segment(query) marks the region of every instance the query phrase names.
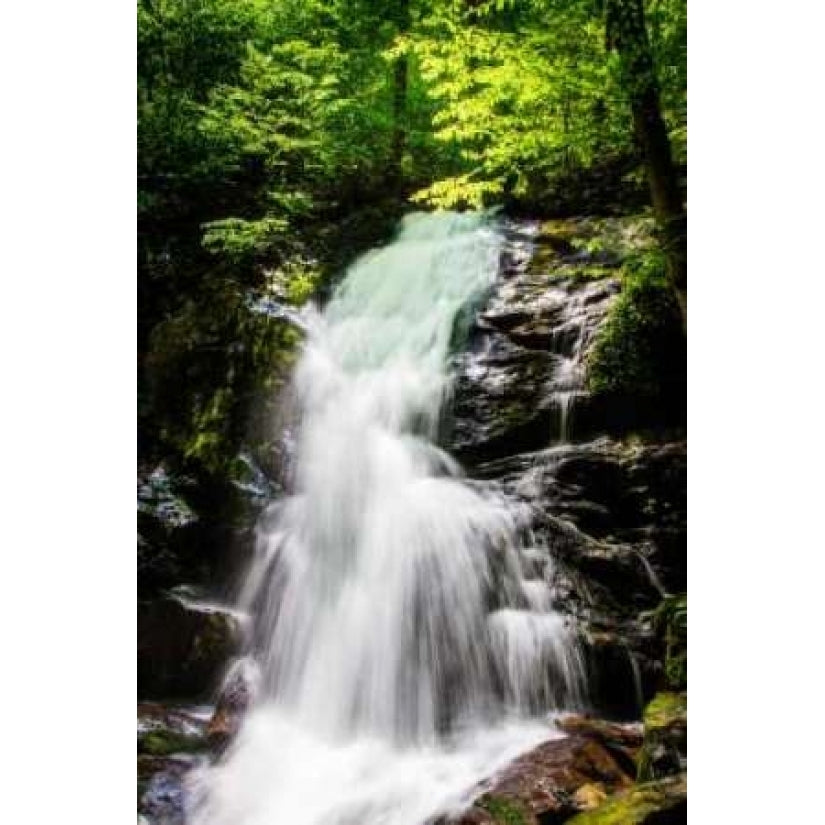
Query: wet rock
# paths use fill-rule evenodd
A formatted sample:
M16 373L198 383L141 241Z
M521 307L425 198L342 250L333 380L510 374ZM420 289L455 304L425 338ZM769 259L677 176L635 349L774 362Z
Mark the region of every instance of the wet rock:
M251 660L244 658L237 661L230 670L225 680L214 712L207 727L206 732L210 748L221 753L234 738L240 728L243 718L250 706L257 688L257 669Z
M680 773L686 769L687 751L687 698L685 693L669 693L663 692L656 695L645 709L644 716L644 742L639 758L638 777L639 781L649 781Z
M631 545L619 544L583 538L571 553L571 543L566 541L557 543L558 551L557 557L575 569L594 583L602 585L612 596L621 600L623 594L628 598L622 604L623 609L633 608L634 602L641 610L656 603L662 594L651 576L649 568L639 554L638 550Z
M558 720L557 724L560 729L569 734L594 739L609 749L621 752L632 764L643 742L642 726L636 723L624 724L584 715L576 714L571 714Z
M507 456L478 465L475 473L481 478L501 485L507 493L528 503L535 515L532 529L543 537L553 556L567 568L573 588L580 591L580 603L601 602L611 614L632 612L636 615L654 608L666 594L684 589L686 565L686 443L682 441L665 444L631 443L604 437L587 442L561 445L530 453Z
M139 753L155 756L164 756L169 754L202 750L206 744L206 725L212 708L204 707L192 708L166 705L159 703L139 703L137 709L137 748Z
M452 429L445 440L463 463L472 465L524 450L541 449L556 440L567 424L570 401L585 393L585 361L594 336L621 287L616 279L593 281L576 278L569 268L563 277L553 278L538 273L529 265L535 248L536 226L527 224L511 229L505 248L503 271L472 331L466 352L456 359L456 378ZM565 251L570 254L570 242L564 240Z
M602 804L592 810L581 813L569 820L568 825L687 825L687 781L686 774L637 785L608 799Z
M546 501L555 515L567 518L590 535L640 538L640 530L654 528L660 531L682 529L686 521L686 441L664 443L629 443L603 436L594 440L550 448L499 466L498 475L516 493L528 466L533 484L531 498Z
M483 329L491 327L505 334L525 323L531 320L532 315L527 309L516 309L512 310L500 310L497 312L485 312L480 315L479 322L479 327Z
M515 760L494 781L492 785L457 822L461 825L484 825L495 823L502 825L544 825L563 822L575 813L592 807L609 795L632 784L633 760L629 756L641 743L641 732L635 727L614 725L581 719L577 722L568 721L572 732L567 736L546 742Z
M509 336L514 342L523 347L536 350L547 350L551 348L555 340L557 328L551 321L543 318L533 319L514 328L509 332Z
M153 825L185 825L190 794L186 782L187 776L197 767L203 763L203 758L190 755L175 755L166 757L146 756L138 756L138 813Z
M195 698L207 695L215 686L239 641L241 628L238 618L228 610L212 604L199 602L176 593L170 593L163 597L138 606L138 692L141 697L176 697Z
M589 442L561 445L530 453L519 453L479 464L473 472L487 483L497 485L529 506L532 533L551 558L556 604L578 621L586 657L590 698L599 712L622 718L639 718L645 702L662 686L667 649L673 651L672 660L678 665L681 648L665 640L674 634L656 629L652 614L668 592L684 587L686 564L685 442L681 441L667 444L629 443L603 437Z
M531 353L499 337L485 342L486 351L482 354L471 350L461 356L464 371L457 376L449 437L452 451L465 465L543 446L547 443L554 415L550 401L543 402L552 371L552 362L542 354ZM479 382L484 384L484 392L475 391Z
M589 360L598 335L623 285L612 270L630 251L644 247L650 240L648 218L626 219L580 219L552 222L553 226L514 221L507 232L501 273L471 333L468 351L457 360L453 433L446 439L464 464L474 465L520 451L544 448L565 435L578 441L604 432L618 436L663 422L661 405L653 398L594 395L588 389Z

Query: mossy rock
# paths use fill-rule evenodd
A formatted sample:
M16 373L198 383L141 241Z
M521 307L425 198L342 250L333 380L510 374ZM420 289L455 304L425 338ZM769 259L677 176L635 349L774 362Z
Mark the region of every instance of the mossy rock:
M655 697L644 710L644 743L639 756L638 767L638 780L642 782L658 779L681 772L686 764L687 750L687 693L660 692Z
M590 721L581 718L574 731L565 736L548 740L515 760L495 778L492 787L475 802L474 806L457 820L449 820L457 825L554 825L565 821L577 812L595 807L612 793L632 786L635 765L621 745L607 746L607 741L639 741L639 733L606 722Z
M160 729L149 732L138 738L138 753L154 756L164 756L176 753L194 753L206 749L206 741L204 737L200 736L182 734L175 731Z
M174 754L191 754L204 750L207 744L205 719L193 714L188 708L173 704L157 703L139 703L137 710L137 744L138 760L150 761L154 758L168 756Z
M599 331L588 355L587 386L591 393L611 399L617 404L623 399L631 399L635 404L655 402L658 419L684 419L686 375L686 341L675 295L665 275L664 260L660 253L650 252L629 258L623 266L622 290Z
M492 795L488 795L479 802L478 806L489 813L497 825L528 825L532 820L521 803L516 800Z
M568 821L568 825L682 825L687 822L687 784L686 773L666 779L637 785L627 791L615 795L594 809L580 813Z
M611 244L598 236L598 231L575 220L550 220L542 223L534 240L534 251L527 271L534 276L548 276L553 282L560 279L597 280L614 275L621 258L613 249Z
M536 248L529 270L534 274L549 274L553 277L572 277L578 279L599 279L615 274L615 269L625 257L652 249L655 245L653 230L654 222L649 213L631 216L606 218L589 217L549 220L541 223L534 242Z
M674 723L687 724L687 693L659 692L645 709L643 719L646 732L652 732L672 727Z
M560 254L557 248L550 244L545 242L546 239L538 239L528 267L528 272L530 275L537 276L546 274L559 260Z
M666 687L670 690L678 691L684 689L687 683L687 594L679 594L666 597L653 614L653 626L664 647L664 671Z

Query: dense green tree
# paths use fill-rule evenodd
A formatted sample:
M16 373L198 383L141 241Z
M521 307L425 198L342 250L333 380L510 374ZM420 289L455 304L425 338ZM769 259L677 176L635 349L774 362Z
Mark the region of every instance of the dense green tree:
M532 201L558 177L572 170L593 168L612 158L637 153L643 162L666 257L668 274L686 324L686 219L670 133L683 148L685 131L685 0L650 2L650 27L643 0L496 0L496 2L446 3L417 40L424 71L441 106L434 119L438 139L459 145L464 164L456 174L436 180L416 195L418 200L440 206L479 205L511 196Z
M662 112L654 62L654 55L647 31L643 0L607 0L606 29L608 46L620 55L623 84L629 96L636 138L642 150L654 211L662 236L669 279L677 295L684 327L687 320L687 276L686 215L682 205L682 197L673 160L669 136Z

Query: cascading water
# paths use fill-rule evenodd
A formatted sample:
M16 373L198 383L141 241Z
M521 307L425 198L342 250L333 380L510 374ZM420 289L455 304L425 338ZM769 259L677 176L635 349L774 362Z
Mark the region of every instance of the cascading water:
M581 666L573 635L555 610L548 578L537 575L524 513L511 501L462 477L459 466L434 443L450 387L450 356L462 318L496 278L502 239L495 226L481 215L409 215L396 241L353 264L322 316L313 318L293 383L300 421L295 454L293 494L273 506L259 528L259 547L241 599L251 618L249 658L258 668L256 700L229 752L198 777L198 801L191 818L198 825L417 825L467 805L479 783L530 746L555 735L547 713L580 704Z

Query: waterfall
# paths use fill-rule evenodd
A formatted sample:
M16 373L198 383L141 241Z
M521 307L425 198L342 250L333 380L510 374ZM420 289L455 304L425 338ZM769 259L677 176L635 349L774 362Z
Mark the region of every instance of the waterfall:
M291 389L298 414L291 495L275 504L259 525L258 548L244 587L241 607L251 615L248 659L258 669L256 699L235 741L220 761L197 776L197 804L191 818L198 825L418 825L468 804L478 784L527 748L556 735L547 714L581 703L582 666L572 632L554 608L546 552L536 545L520 507L492 489L470 481L436 441L451 389L451 358L472 311L497 277L502 237L494 221L481 215L441 213L407 216L395 241L361 258L349 270L324 312L313 316Z

